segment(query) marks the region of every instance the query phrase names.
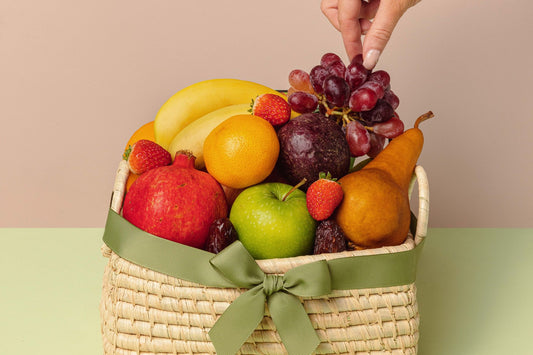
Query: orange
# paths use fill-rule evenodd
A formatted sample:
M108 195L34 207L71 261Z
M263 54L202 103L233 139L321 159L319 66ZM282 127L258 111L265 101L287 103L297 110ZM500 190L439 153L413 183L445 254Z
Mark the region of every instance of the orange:
M127 143L124 150L125 151L132 145L136 142L142 139L150 140L155 142L154 131L154 120L143 125L135 131ZM126 188L127 192L132 183L137 179L138 175L130 173L128 178Z
M236 189L241 189L261 182L269 176L275 167L279 152L279 143L276 132L271 124L262 118L252 115L237 115L227 119L220 124L206 137L203 148L205 164L208 172L223 185Z
M125 147L125 151L131 145L132 145L139 140L144 139L150 140L155 142L154 131L154 120L143 125L135 131L127 143Z

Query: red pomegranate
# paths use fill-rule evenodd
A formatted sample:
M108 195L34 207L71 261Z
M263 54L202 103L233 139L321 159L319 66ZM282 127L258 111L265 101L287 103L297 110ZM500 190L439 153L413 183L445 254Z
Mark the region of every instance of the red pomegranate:
M218 218L226 217L228 213L228 208L224 193L219 183L210 174L195 169L195 156L188 152L176 152L175 160L172 165L153 169L141 175L132 185L125 196L123 210L124 218L139 228L151 234L197 248L203 248L212 222Z

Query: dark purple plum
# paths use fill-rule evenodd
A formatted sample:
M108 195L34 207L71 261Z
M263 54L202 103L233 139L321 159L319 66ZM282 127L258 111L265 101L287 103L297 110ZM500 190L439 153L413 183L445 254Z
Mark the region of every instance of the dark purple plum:
M280 171L293 186L306 177L307 181L302 187L305 192L310 184L318 179L320 172L328 172L335 178L339 178L348 173L350 166L350 153L347 141L341 127L336 122L320 113L307 113L296 117L284 125L278 132L278 136L280 143L279 165Z

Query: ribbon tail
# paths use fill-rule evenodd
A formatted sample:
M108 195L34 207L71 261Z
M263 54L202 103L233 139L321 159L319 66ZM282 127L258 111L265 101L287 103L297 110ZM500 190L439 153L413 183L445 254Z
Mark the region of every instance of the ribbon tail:
M227 355L235 355L241 347L257 327L264 315L266 297L261 284L247 291L238 297L225 311L219 318L209 332L210 338L218 354Z
M320 343L320 339L312 325L308 315L298 297L292 295L284 292L278 292L271 295L268 299L269 311L282 341L290 355L307 355L313 353Z

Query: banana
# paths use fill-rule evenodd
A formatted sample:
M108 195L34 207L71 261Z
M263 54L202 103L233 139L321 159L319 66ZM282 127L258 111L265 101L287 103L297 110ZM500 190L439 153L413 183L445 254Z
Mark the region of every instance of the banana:
M286 98L286 96L271 88L254 82L237 79L212 79L199 82L191 85L177 92L162 105L157 114L154 121L154 133L156 142L167 149L175 136L185 127L195 120L217 109L231 105L240 104L248 104L260 94L269 93L273 93Z
M196 158L195 165L197 169L203 169L205 165L203 157L203 145L206 138L212 130L225 120L233 116L243 114L249 114L250 104L238 104L227 106L211 112L195 120L182 129L174 138L170 144L168 150L173 158L176 152L183 149L191 151Z

